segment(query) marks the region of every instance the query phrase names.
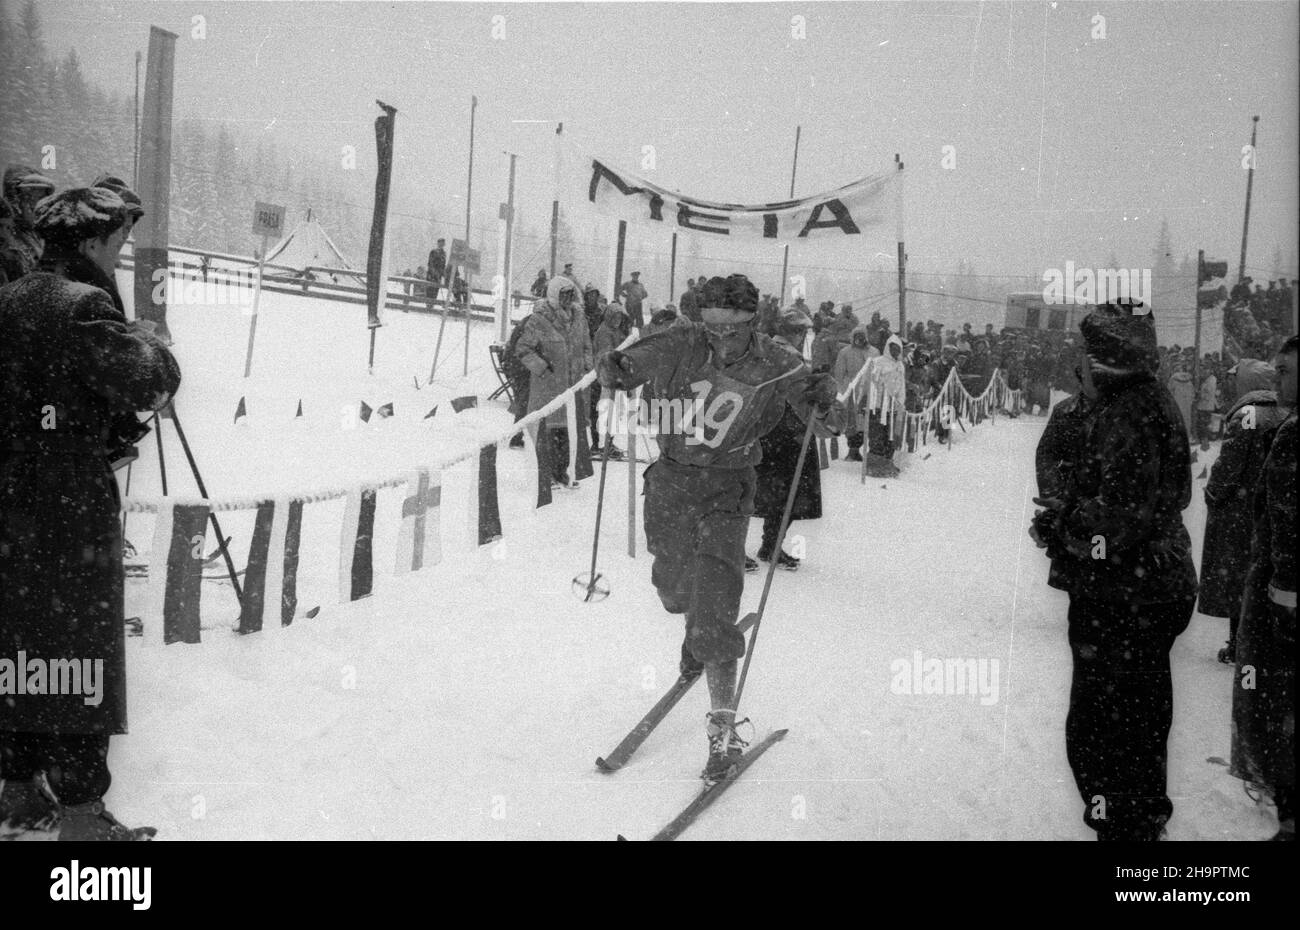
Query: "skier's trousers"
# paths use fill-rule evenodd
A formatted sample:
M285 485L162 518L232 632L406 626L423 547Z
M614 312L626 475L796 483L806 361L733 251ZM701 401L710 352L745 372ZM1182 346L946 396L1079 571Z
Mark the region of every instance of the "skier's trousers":
M644 521L649 551L653 557L652 581L667 612L686 615L686 646L698 662L713 664L740 658L745 653L745 637L735 628L744 584L744 549L749 519L753 513L756 482L754 467L722 468L683 465L662 457L645 470Z

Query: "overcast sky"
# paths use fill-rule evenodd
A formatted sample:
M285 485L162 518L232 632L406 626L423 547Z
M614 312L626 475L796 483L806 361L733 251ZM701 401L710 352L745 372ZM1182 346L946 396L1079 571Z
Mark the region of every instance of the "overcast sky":
M520 120L563 121L573 142L637 171L645 145L655 146L657 183L708 199L739 202L781 200L788 193L795 126L802 125L796 195L811 194L888 166L897 151L908 165L907 234L911 270L948 272L963 257L986 273L1031 274L1065 263L1102 265L1113 252L1121 265L1149 267L1160 221L1169 220L1176 260L1200 247L1237 267L1246 179L1240 160L1254 114L1261 117L1248 264L1257 279L1270 275L1274 248L1281 245L1288 277L1296 275L1299 6L1294 2L638 4L92 2L40 0L47 40L55 54L75 45L88 76L110 89L132 91L135 50L145 50L150 23L177 32L175 106L177 118L243 120L275 140L280 152L331 155L350 142L361 152L359 170L373 174L375 98L398 107L397 146L402 191L427 191L429 209L463 215L470 93L478 95L474 204L488 217L505 196L506 148L520 153L519 195L532 223L544 227L551 197L551 125ZM862 245L800 256L794 259L846 266L864 259ZM893 254L892 229L868 251ZM190 38L195 15L206 17L206 39ZM793 15L806 18L806 38L792 36ZM955 146L956 167L942 167L945 145ZM494 16L504 16L505 38L493 38ZM578 237L591 236L591 223L574 222Z

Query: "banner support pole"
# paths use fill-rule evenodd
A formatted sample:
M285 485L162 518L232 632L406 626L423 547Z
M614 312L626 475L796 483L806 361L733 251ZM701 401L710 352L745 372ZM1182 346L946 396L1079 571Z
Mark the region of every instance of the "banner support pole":
M789 247L788 243L783 246L783 257L781 278L779 290L778 306L784 303L784 296L788 267ZM801 133L801 124L796 129L796 133L789 198L793 199L794 195L798 153Z

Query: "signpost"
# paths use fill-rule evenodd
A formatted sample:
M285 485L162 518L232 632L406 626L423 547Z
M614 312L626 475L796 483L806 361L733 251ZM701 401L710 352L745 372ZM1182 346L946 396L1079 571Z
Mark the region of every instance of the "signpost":
M278 242L283 235L285 207L281 205L255 202L253 214L252 233L261 237L261 246L257 256L258 260L252 307L244 377L249 378L262 287L263 273L269 242L273 235Z

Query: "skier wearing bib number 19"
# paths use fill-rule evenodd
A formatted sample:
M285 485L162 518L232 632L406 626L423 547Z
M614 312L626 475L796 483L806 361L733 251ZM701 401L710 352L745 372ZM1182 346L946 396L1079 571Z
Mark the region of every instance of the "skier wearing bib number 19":
M702 776L709 785L721 779L742 754L745 744L735 733L735 692L738 660L746 651L745 638L736 627L743 588L746 533L753 511L761 437L778 425L787 402L806 424L810 415L826 435L837 434L842 413L831 374L814 374L796 352L755 331L758 291L744 275L711 278L700 291L701 322L674 326L640 340L624 350L607 351L598 361L597 371L605 390L628 390L649 383L653 399L648 411L662 454L644 473L644 519L654 585L667 612L686 615L686 632L681 655L682 674L706 673L711 703L707 727L710 758Z

